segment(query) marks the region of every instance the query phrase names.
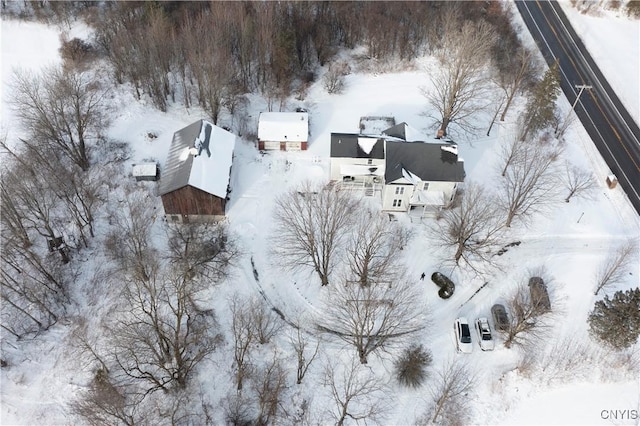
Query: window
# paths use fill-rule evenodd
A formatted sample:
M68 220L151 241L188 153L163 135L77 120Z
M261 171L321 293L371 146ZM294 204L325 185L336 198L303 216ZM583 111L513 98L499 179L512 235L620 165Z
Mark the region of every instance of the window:
M394 199L393 202L393 207L401 207L402 200L400 199Z
M395 189L395 193L396 195L400 195L404 194L404 186L397 186Z
M367 162L368 165L372 165L373 163L372 159L368 159Z
M428 190L429 186L429 182L424 182L423 190L426 191Z

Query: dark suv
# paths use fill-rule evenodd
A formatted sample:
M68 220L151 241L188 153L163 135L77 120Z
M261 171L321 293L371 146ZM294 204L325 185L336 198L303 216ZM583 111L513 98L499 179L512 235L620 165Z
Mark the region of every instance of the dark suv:
M505 307L501 304L495 304L491 309L495 329L501 331L507 331L509 328L509 322L507 314Z
M551 305L546 285L541 277L531 277L529 281L529 286L532 305L537 312L542 313L550 311Z

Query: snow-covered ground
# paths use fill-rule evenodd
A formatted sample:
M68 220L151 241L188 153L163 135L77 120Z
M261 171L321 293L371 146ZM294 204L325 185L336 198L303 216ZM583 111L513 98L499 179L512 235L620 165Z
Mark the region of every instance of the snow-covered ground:
M438 252L431 245L423 223L408 223L415 237L404 253L404 262L420 287L430 323L419 340L434 353L434 368L453 358L465 359L481 379L472 394L473 424L638 424L631 419L610 419L613 410L637 410L640 403L640 377L604 379L598 371L556 384L525 378L513 372L520 354L498 345L494 352L482 352L476 347L470 356L455 354L452 321L461 314L471 319L488 315L491 304L505 297L512 285L526 276L529 269L544 265L554 279L550 297L560 307L552 342L572 335L586 340L586 317L594 302L592 278L603 255L625 238L640 236L640 221L619 187L611 191L603 184L607 169L581 126L575 125L567 134L566 160L593 168L599 180L592 200L557 201L544 215L537 215L529 227L515 226L511 234L523 244L508 251L501 259L505 272L488 277L489 284L467 304L467 300L486 280L471 276L453 274L458 286L455 295L445 302L436 297L436 286L418 281L421 272L430 272L439 266ZM312 86L305 101L291 101L289 107L304 106L310 113L311 134L309 152L260 155L249 141L237 140L232 179L233 192L228 212L230 228L238 237L247 258L242 261L236 285L243 292L262 292L271 303L289 317L319 309L319 285L310 285L304 275L294 276L277 268L266 255L274 196L305 179L327 181L330 132L357 132L360 116L394 116L397 122L405 121L426 134L434 134L425 116L426 102L419 89L429 83L423 68L433 63L425 59L413 70L389 74L351 74L343 95L328 95L319 82ZM64 327L57 327L40 341L29 345L30 352L24 363L2 371L0 424L69 424L68 402L86 382L88 374L77 372L78 364L64 361L71 355L55 343L64 341ZM133 149L132 163L152 158L164 163L173 132L203 117L199 111L174 106L165 114L135 100L124 86L112 93L113 117L108 135L129 143ZM59 60L57 30L43 25L2 21L2 88L6 88L8 72L15 65L37 68ZM468 179L491 185L498 179L494 168L496 148L509 130L508 122L497 126L491 136L459 141ZM392 409L383 424L410 424L428 405L428 390L408 390L393 384L390 394ZM19 133L6 108L7 92L3 91L2 130ZM619 287L626 288L639 284L640 260L636 260L628 280ZM313 404L320 407L330 404L319 387ZM253 98L250 118L254 123L263 104ZM253 255L261 282L253 281L248 256ZM598 64L607 56L593 52ZM381 369L381 363L373 360L372 368ZM335 351L333 355L344 356L346 351ZM638 64L638 49L632 62Z
M568 2L559 2L576 32L580 37L607 80L636 122L640 122L640 62L639 58L640 46L640 21L627 17L622 7L617 11L596 8L592 13L586 14L579 11Z

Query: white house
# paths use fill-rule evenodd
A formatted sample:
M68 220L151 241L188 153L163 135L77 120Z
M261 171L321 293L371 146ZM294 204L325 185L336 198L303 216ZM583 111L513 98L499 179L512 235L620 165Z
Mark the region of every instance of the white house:
M258 121L258 150L281 150L292 151L307 150L309 131L309 122L308 113L304 112L261 112Z
M382 210L402 212L416 211L423 215L449 205L453 200L459 184L464 181L464 161L458 157L457 146L448 140L428 138L405 123L401 123L382 132L381 136L367 136L355 134L333 133L331 139L330 177L345 189L358 190L369 196L381 195Z
M370 137L356 134L332 133L331 137L330 158L330 180L342 182L343 187L356 188L362 188L366 195L373 195L382 188L385 167L384 152L384 139L377 137Z
M447 142L420 142L386 141L386 163L384 181L384 188L382 194L382 209L388 211L402 211L407 212L416 210L423 214L448 206L454 199L459 183L463 182L465 175L463 160L458 157L457 146Z

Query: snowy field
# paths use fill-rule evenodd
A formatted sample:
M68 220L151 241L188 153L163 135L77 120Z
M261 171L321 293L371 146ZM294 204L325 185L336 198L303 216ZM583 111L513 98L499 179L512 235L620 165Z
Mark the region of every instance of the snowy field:
M431 246L426 233L426 223L408 223L414 238L401 259L420 288L430 323L418 339L433 352L434 368L457 357L465 357L471 369L479 375L478 386L468 395L473 408L472 424L638 424L638 420L612 419L611 411L640 409L640 378L614 374L609 370L581 368L576 376L557 380L552 377L528 378L514 372L521 353L498 344L494 352L482 352L476 347L471 355L456 354L452 326L454 318L488 316L491 305L505 297L514 284L526 277L530 270L544 265L554 280L550 298L560 308L549 346L569 337L587 340L587 315L594 305L593 278L601 258L623 240L640 235L640 220L619 187L610 191L603 182L608 170L582 127L578 123L567 132L564 159L593 169L599 182L591 200L577 199L565 204L560 198L548 211L535 217L529 227L515 225L510 234L523 244L508 251L500 260L504 271L487 278L490 283L467 304L467 300L486 280L453 271L458 290L450 300L442 301L437 296L437 286L418 280L421 273L436 270L441 264L439 251ZM305 179L328 181L330 132L357 132L361 115L394 116L397 122L405 121L426 134L433 134L421 88L429 84L424 71L434 63L426 59L418 61L414 70L387 74L354 74L348 76L343 95L328 95L317 81L304 101L290 100L289 108L303 106L309 110L311 127L310 143L308 152L260 155L249 141L238 139L231 181L233 190L227 213L231 230L239 237L244 256L232 285L244 294L260 293L289 318L318 309L319 285L309 285L305 274L294 276L283 272L267 258L271 223L270 214L275 196ZM30 351L21 364L2 370L0 424L70 424L68 404L91 376L72 362L64 362L71 355L58 344L66 339L63 326L52 329L41 341L26 345ZM127 87L119 87L111 94L113 116L108 136L129 143L133 149L132 163L152 159L164 162L174 132L203 117L198 110L173 106L164 114L141 102L136 102ZM2 130L13 143L21 133L7 108L7 82L12 68L18 66L34 69L58 62L59 30L39 24L2 21ZM620 82L635 83L635 91L623 90L625 104L638 107L638 39L635 21L636 38L624 35L627 44L588 31L585 42L608 78L615 63L618 79L609 81L617 91ZM518 111L514 109L505 122L495 126L490 137L484 136L489 119L479 118L480 136L457 140L461 156L465 159L466 179L492 186L499 177L495 169L496 152ZM383 424L408 425L425 410L429 396L425 389L414 391L392 384L389 414ZM257 116L266 103L252 96L249 129L256 128ZM640 274L640 259L636 259L630 276L619 288L637 287ZM579 32L591 23L564 7ZM316 394L314 405L320 407L329 404L322 392L308 388L307 394ZM383 376L388 375L381 360L373 360L370 365ZM603 30L617 19L607 15L596 25ZM260 273L260 283L252 279L250 255ZM344 357L348 351L331 347L333 357ZM225 386L212 387L213 394L224 395ZM215 371L229 367L213 364L202 367ZM613 54L626 55L627 61L614 60ZM310 371L309 383L321 373ZM605 44L614 40L617 48Z
M580 37L594 59L607 80L636 122L640 122L640 63L639 59L640 45L640 22L627 17L622 7L619 11L605 10L598 10L588 14L581 13L568 2L560 2L575 31Z

